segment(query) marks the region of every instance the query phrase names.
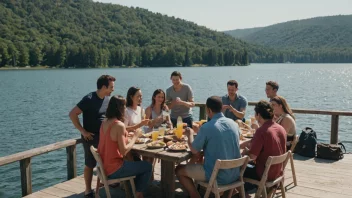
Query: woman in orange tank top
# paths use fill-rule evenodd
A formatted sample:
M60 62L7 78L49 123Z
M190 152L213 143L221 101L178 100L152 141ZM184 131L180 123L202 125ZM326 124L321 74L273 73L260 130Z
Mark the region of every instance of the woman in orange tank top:
M148 185L152 172L152 167L151 163L144 161L124 161L123 158L131 149L135 142L138 137L138 132L135 132L131 141L127 144L127 131L123 122L124 118L124 114L126 106L126 100L121 96L113 96L110 100L108 107L106 111L106 119L102 122L100 130L100 137L98 149L98 152L101 156L103 164L102 165L106 175L108 176L108 179L114 179L126 177L131 176L136 176L135 180L136 190L136 198L143 198L143 192Z

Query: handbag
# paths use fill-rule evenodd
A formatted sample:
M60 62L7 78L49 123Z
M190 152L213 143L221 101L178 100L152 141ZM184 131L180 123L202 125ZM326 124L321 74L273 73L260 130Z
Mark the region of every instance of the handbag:
M327 159L334 160L338 160L343 159L344 155L342 154L346 153L346 151L345 146L341 143L336 144L332 144L318 143L317 146L317 158ZM345 152L342 151L344 150Z

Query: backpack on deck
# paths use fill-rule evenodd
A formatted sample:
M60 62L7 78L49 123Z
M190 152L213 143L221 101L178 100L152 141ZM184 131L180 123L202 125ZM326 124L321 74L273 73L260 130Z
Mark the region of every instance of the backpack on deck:
M302 156L309 157L315 157L316 153L317 138L316 133L312 128L306 127L307 128L303 129L301 133L297 144L295 148L294 153L296 153Z

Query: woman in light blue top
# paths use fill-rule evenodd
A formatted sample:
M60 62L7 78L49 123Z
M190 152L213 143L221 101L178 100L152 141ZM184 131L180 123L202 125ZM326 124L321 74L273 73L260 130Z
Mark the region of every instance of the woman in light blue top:
M158 89L154 91L152 98L152 104L146 108L145 114L147 119L151 119L152 121L148 123L148 125L150 129L161 126L161 124L166 123L168 127L172 128L171 120L169 115L165 116L163 116L163 111L169 112L169 110L166 104L165 103L165 93L162 89Z

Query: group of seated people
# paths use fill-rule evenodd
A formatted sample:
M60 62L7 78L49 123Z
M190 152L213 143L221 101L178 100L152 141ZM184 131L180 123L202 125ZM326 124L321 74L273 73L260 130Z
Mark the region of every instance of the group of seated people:
M142 92L140 88L132 87L128 90L126 98L119 95L110 96L104 119L101 124L99 137L98 151L103 161L103 167L109 179L118 178L134 175L137 193L137 197L143 197L143 192L153 177L152 166L153 159L145 157L141 160L139 156L130 152L140 134L140 127L152 129L164 124L171 128L176 126L177 118L181 117L183 122L188 124L184 133L187 137L188 145L194 157L185 165L178 165L175 170L177 177L192 198L200 196L193 183L193 179L200 181L208 181L212 173L216 160L236 159L247 154L255 163L254 168L247 168L243 177L260 179L265 168L265 164L268 157L281 155L285 153L296 134L295 123L295 118L285 99L277 94L280 85L272 81L267 82L265 91L270 101L261 100L254 107L256 122L251 122L251 127L257 130L249 141L240 142L240 130L236 120L244 120L248 103L246 98L238 93L238 84L234 79L227 82L227 93L224 97L212 96L206 100L206 110L208 121L201 125L193 121L192 110L195 104L192 89L189 85L182 82L181 72L176 71L171 74L172 86L167 89L166 93L160 89L155 90L152 97L152 103L145 110L141 107L142 99ZM230 184L239 178L239 168L220 170L217 179L218 184ZM273 180L282 174L282 167L277 166L270 169L268 179ZM164 117L163 111L171 113Z

